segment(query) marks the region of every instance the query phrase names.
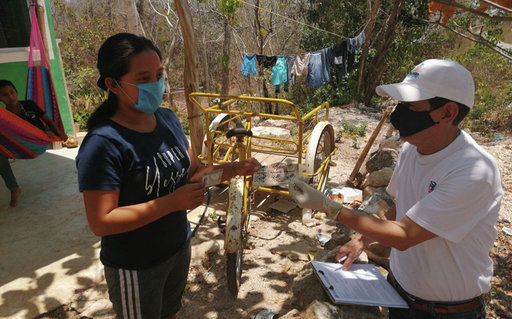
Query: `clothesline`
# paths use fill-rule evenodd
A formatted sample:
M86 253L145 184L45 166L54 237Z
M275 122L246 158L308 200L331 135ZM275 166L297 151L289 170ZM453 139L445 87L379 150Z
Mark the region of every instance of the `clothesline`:
M339 84L344 75L352 71L355 59L355 53L362 45L365 39L365 34L364 29L355 38L346 38L335 44L317 51L294 55L268 56L255 54L249 55L245 52L240 71L246 76L250 76L250 74L257 74L256 62L263 68L272 69L271 79L271 83L276 86L276 93L280 92L279 85L284 84L284 88L287 92L288 83L295 84L295 77L303 75L307 75L306 84L314 86L321 86L326 84L331 81L330 65L333 65Z

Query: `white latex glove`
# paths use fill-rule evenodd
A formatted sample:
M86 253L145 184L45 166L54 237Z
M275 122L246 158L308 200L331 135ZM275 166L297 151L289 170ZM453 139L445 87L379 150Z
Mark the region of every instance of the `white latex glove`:
M326 213L331 217L335 218L342 208L342 205L330 199L325 195L319 191L308 185L308 184L297 178L294 178L289 185L289 193L292 199L297 203L299 207L304 208L309 208L313 210L322 211Z

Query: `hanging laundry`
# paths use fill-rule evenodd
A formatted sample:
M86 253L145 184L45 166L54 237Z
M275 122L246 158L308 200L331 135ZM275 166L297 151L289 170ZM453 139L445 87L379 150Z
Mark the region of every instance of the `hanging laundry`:
M314 52L310 53L309 63L308 68L308 75L306 80L306 84L313 86L320 86L324 85L330 81L329 61L331 54L331 47L325 48L319 51Z
M287 70L287 84L295 84L295 78L292 78L292 68L296 59L296 56L292 55L288 56L286 56Z
M340 83L342 79L345 75L347 73L348 51L349 40L346 39L342 41L333 45L332 48L332 52L334 68L335 70L338 83Z
M292 78L290 83L295 84L297 75L298 76L305 75L307 75L310 57L310 53L304 53L306 54L301 54L296 56L291 72Z
M277 57L275 56L256 55L256 58L259 65L265 68L271 68L275 65L277 61Z
M257 74L256 65L256 53L250 56L246 54L248 53L244 53L244 58L240 70L243 74L245 76L250 76L250 74Z
M353 53L359 49L361 47L365 40L365 30L364 30L360 32L360 34L353 38L350 38L349 45L349 52Z
M277 57L277 60L275 65L273 66L271 76L271 83L276 86L275 90L276 94L280 92L280 85L287 82L287 64L286 57L284 56L279 56L281 57ZM288 89L286 84L285 89L286 92Z

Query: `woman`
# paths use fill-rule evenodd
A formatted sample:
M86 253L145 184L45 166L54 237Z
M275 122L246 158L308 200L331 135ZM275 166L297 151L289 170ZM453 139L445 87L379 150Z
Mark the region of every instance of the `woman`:
M259 163L253 159L234 164L225 164L213 167L200 165L190 148L187 139L177 118L171 110L159 107L164 93L163 72L160 53L150 40L132 34L121 33L108 38L99 50L97 64L100 74L99 87L108 91L108 98L91 116L87 124L89 132L83 142L76 160L78 171L79 187L82 192L89 225L94 234L102 237L100 258L105 268L105 275L114 309L119 318L175 318L180 307L190 261L190 227L185 211L197 207L204 202L205 187L201 179L204 173L216 169L223 169L222 179L228 179L236 174L249 175L255 172Z

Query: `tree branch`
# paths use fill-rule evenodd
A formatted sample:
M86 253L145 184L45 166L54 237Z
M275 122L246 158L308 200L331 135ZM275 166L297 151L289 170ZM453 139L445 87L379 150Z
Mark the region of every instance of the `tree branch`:
M490 5L494 7L510 13L512 13L512 9L510 8L505 7L499 4L495 3L491 1L485 0L480 0L480 2L483 2Z
M459 8L472 13L474 14L490 20L501 21L512 21L512 17L496 16L489 15L485 13L476 10L465 6L460 4L453 0L436 0L436 2L442 4Z
M508 51L493 44L482 36L477 35L473 33L469 30L466 31L472 36L468 36L468 35L442 24L438 22L434 22L423 20L427 22L438 25L444 28L457 35L479 44L481 44L489 48L493 51L497 53L507 59L512 61L512 54Z

